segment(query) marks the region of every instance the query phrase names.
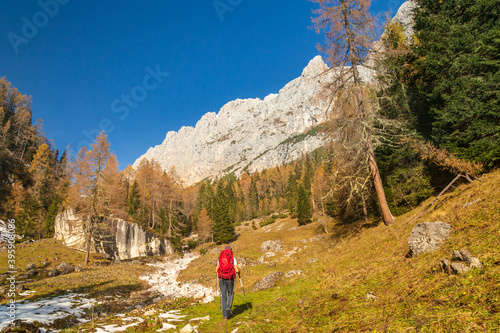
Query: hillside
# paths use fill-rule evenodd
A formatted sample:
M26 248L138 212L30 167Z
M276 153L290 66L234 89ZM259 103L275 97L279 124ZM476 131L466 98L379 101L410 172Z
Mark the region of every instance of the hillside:
M499 287L500 269L500 204L498 197L500 190L500 171L495 171L470 184L464 184L443 197L425 213L419 215L428 202L399 218L393 226L388 227L372 222L344 225L335 220L327 220L328 235L324 234L323 225L317 222L299 228L293 219L284 218L262 228L251 222L238 228L239 237L232 245L242 266L242 275L249 311L237 282L234 310L235 316L227 322L227 331L236 332L369 332L420 332L493 332L500 329ZM189 319L211 316L195 324L200 332L219 332L224 330L218 301L202 305L194 305L192 299L164 300L150 305L148 294L129 293L145 287L131 272L146 272L151 270L137 261L130 265L124 262L105 267L86 269L82 272L23 284L24 288L36 291L30 298L40 299L73 291L87 292L106 301L98 307L100 316L94 317L94 321L75 326L75 322L66 322L68 332L113 324L118 326L124 314L137 319L137 325L131 330L154 332L168 322L163 312L180 315L177 322L169 321L179 329L187 325ZM407 259L408 238L414 225L426 221L443 221L452 225L453 230L449 239L438 251ZM213 288L215 284L214 265L218 251L214 245L206 244L192 253L209 251L194 261L179 276L180 281L202 284ZM459 276L439 272L436 268L440 259L451 258L452 250L468 249L481 260L484 268ZM56 255L37 252L41 242L28 244L19 252L23 257L20 267L39 257ZM263 291L251 291L263 277L275 272L282 272L274 287ZM277 250L266 258L261 250L263 241L281 241L281 251ZM64 260L81 262L81 258L74 258L50 244ZM365 298L370 292L377 298L373 300ZM2 252L1 261L6 260L6 254Z

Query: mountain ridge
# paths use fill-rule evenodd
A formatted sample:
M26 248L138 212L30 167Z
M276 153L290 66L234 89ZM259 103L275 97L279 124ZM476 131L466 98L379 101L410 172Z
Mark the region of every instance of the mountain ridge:
M324 136L314 129L327 120L327 101L319 97L324 83L331 80L334 74L332 70L326 75L320 75L329 69L319 54L311 60L303 70L301 76L289 82L276 94L270 94L263 99L258 98L238 99L228 102L217 112L209 112L202 116L195 126L183 126L177 131L169 131L161 144L150 148L132 164L137 169L143 159L156 160L165 171L174 167L185 185L189 186L205 179L222 177L233 172L237 177L244 172L255 172L291 162L324 145ZM393 20L404 26L409 32L412 28L412 13L417 4L413 1L407 1L400 7ZM371 81L375 78L372 70L361 66L359 70L363 80ZM301 140L292 140L299 135Z

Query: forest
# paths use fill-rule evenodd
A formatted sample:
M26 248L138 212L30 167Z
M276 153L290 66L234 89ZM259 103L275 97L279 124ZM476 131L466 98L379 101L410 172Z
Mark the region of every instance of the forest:
M360 219L382 220L383 215L376 186L371 182L370 155L376 160L387 203L392 215L397 217L439 192L458 175L463 175L461 182L500 167L500 107L499 102L500 62L500 3L493 0L419 0L415 16L414 34L409 36L401 25L390 22L386 24L379 48L370 62L377 74L377 83L353 94L362 99L367 112L359 113L359 105L350 104L354 96L344 92L346 99L339 105L344 111L341 119L332 119L320 127L319 133L327 137L340 136L342 140L331 140L322 148L290 164L254 173L230 174L220 179L208 179L187 188L176 170L162 170L157 161L143 161L137 169L128 166L122 171L103 131L89 147L84 147L74 156L58 151L43 132L43 122L32 120L31 97L22 94L5 77L0 79L0 220L16 217L18 233L26 238L40 239L53 236L55 216L70 206L92 224L111 216L137 223L171 240L177 249L182 248L182 239L195 232L198 236L197 242L230 243L235 237L234 226L259 218L262 226L285 214L298 219L299 226L323 215L334 216L347 223ZM347 59L345 63L362 65L369 54L361 44L360 58ZM321 10L314 24L319 31L329 29L323 23Z

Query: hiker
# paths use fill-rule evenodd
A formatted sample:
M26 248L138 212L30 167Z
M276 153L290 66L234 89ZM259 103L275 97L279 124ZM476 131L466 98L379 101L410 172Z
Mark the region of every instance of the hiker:
M219 285L222 297L222 313L224 318L227 319L231 317L232 315L231 309L234 295L234 281L236 274L240 273L236 260L233 255L232 249L229 245L220 253L219 259L216 270L218 275L219 281Z

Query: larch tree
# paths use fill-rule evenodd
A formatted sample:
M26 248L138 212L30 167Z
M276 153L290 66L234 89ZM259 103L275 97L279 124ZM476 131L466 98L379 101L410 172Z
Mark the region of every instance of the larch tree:
M72 164L72 182L69 191L69 204L83 217L84 221L86 255L83 264L88 265L92 243L96 241L96 236L109 234L103 227L101 221L109 215L110 211L109 203L105 189L105 181L104 177L106 167L111 155L109 142L106 135L103 130L91 145L90 151L85 146L80 150Z
M367 201L370 190L370 183L366 180L371 176L375 188L385 224L389 225L395 222L387 203L382 182L375 157L373 144L376 138L373 132L373 127L376 108L371 99L371 91L368 83L363 82L360 70L368 55L374 38L375 21L368 12L372 0L309 0L318 4L320 8L314 11L317 16L312 19L315 28L318 33L324 31L326 39L326 45L319 46L319 50L325 54L330 65L330 75L335 78L325 85L325 93L329 95L331 109L336 108L340 114L333 115L333 110L330 110L330 133L332 140L337 142L339 146L334 157L339 161L339 168L335 179L337 187L344 196L342 202L346 204L348 209L358 210L361 205L366 216Z

